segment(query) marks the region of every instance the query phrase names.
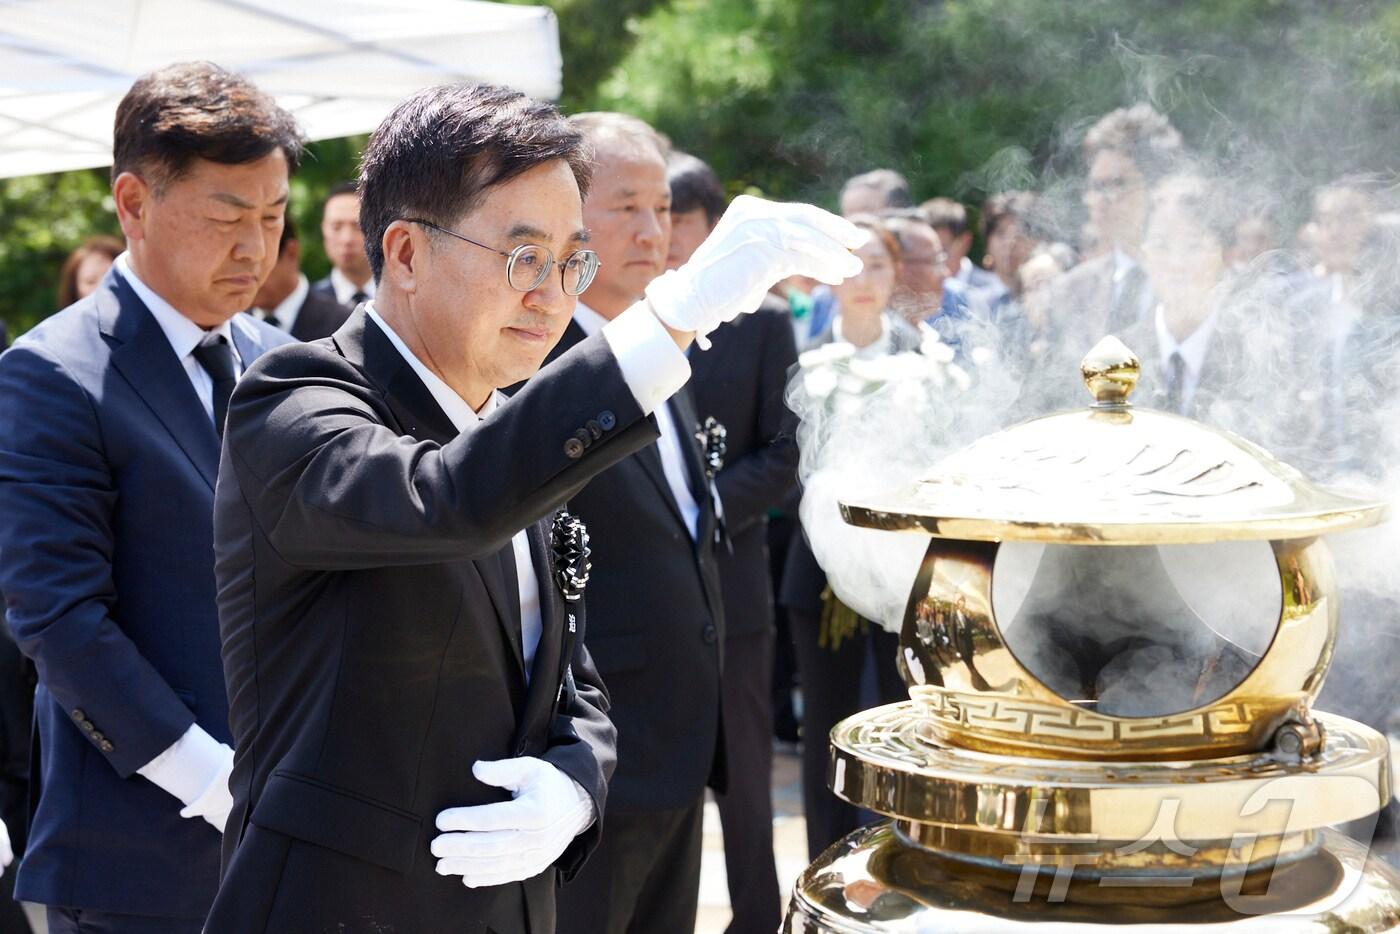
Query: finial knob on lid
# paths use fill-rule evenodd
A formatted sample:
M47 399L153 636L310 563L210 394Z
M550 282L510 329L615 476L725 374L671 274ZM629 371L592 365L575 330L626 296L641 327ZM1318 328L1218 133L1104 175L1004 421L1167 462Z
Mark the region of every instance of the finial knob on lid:
M1114 336L1106 336L1082 359L1081 372L1085 385L1094 396L1096 406L1119 406L1128 404L1127 399L1139 380L1141 367L1139 359L1124 343Z

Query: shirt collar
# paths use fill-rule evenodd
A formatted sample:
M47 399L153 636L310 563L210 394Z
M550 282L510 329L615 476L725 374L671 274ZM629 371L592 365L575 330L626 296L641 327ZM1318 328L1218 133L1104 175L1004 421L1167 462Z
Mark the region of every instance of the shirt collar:
M498 401L498 393L492 390L479 414L449 386L426 366L408 347L391 327L378 314L371 300L366 307L367 314L382 331L424 384L440 407L459 432L469 429L496 408Z
M855 349L855 356L862 359L887 355L893 351L893 334L888 314L881 314L881 331L879 337L869 345ZM833 341L839 343L846 342L841 332L842 316L838 313L833 319L831 328Z
M376 296L376 284L372 277L362 286L357 286L353 283L337 268L333 267L330 274L330 282L338 302L344 305L349 303L353 296L358 292L363 292L370 300Z
M299 274L297 285L289 295L273 309L258 308L262 318L275 317L282 329L290 332L298 316L302 306L309 292L310 286L308 278L303 274Z
M1185 340L1178 342L1166 324L1164 306L1158 303L1155 313L1155 327L1163 363L1169 366L1173 353L1180 353L1187 368L1192 374L1201 372L1215 326L1218 312L1213 312Z
M1135 261L1120 249L1113 249L1114 266L1112 281L1116 284L1120 283L1137 265Z
M231 321L227 320L213 329L205 329L177 310L157 294L137 276L131 268L127 252L123 252L114 262L118 272L127 282L156 320L178 358L182 361L200 344L212 334L222 335L237 356L237 349L233 339Z
M576 305L573 319L583 331L586 336L591 336L605 326L608 321L603 316L580 301Z

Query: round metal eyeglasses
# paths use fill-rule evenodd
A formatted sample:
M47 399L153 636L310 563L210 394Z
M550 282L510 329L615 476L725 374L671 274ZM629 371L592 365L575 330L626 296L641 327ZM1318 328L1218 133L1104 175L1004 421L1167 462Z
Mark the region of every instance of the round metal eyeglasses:
M417 218L402 218L405 222L418 224L495 253L507 258L507 275L510 286L517 291L528 292L535 290L543 283L557 261L549 249L535 244L521 244L509 252L500 250L474 240L425 219ZM602 263L595 251L579 249L558 262L563 290L566 294L576 296L585 291L594 278Z

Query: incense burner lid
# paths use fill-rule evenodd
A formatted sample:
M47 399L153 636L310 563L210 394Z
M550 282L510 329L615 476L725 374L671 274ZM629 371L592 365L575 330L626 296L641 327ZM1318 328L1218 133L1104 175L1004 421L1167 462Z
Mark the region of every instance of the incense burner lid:
M1138 358L1116 338L1107 337L1081 363L1081 375L1094 400L1088 407L1029 420L985 437L944 459L911 487L872 498L841 502L842 515L849 524L877 529L923 531L942 538L976 541L1029 541L1067 544L1146 545L1305 538L1375 524L1385 518L1386 504L1344 496L1319 487L1257 445L1230 433L1166 412L1136 408L1128 401L1141 373Z

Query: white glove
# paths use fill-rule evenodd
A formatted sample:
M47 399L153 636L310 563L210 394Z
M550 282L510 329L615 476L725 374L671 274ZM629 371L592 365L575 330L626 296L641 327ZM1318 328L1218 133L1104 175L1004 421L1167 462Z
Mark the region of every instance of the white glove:
M5 868L12 864L14 857L13 851L7 828L3 821L0 819L0 876L3 876Z
M676 331L694 331L701 350L710 347L706 335L725 322L757 309L765 294L776 282L798 274L834 285L861 272L862 262L850 252L864 244L870 234L844 219L807 204L779 203L744 195L735 199L712 231L686 264L652 281L644 291L657 318Z
M233 805L229 784L234 758L233 750L226 745L220 744L221 750L226 754L217 773L200 794L186 805L180 812L180 816L185 818L201 817L222 834L227 823Z
M441 875L460 875L465 885L474 888L499 885L533 878L551 867L578 834L590 826L596 818L593 801L578 784L550 763L533 756L492 761L477 761L472 772L480 782L512 791L512 801L443 810L436 818L436 827L443 832L432 841L431 853L439 859L435 870Z

